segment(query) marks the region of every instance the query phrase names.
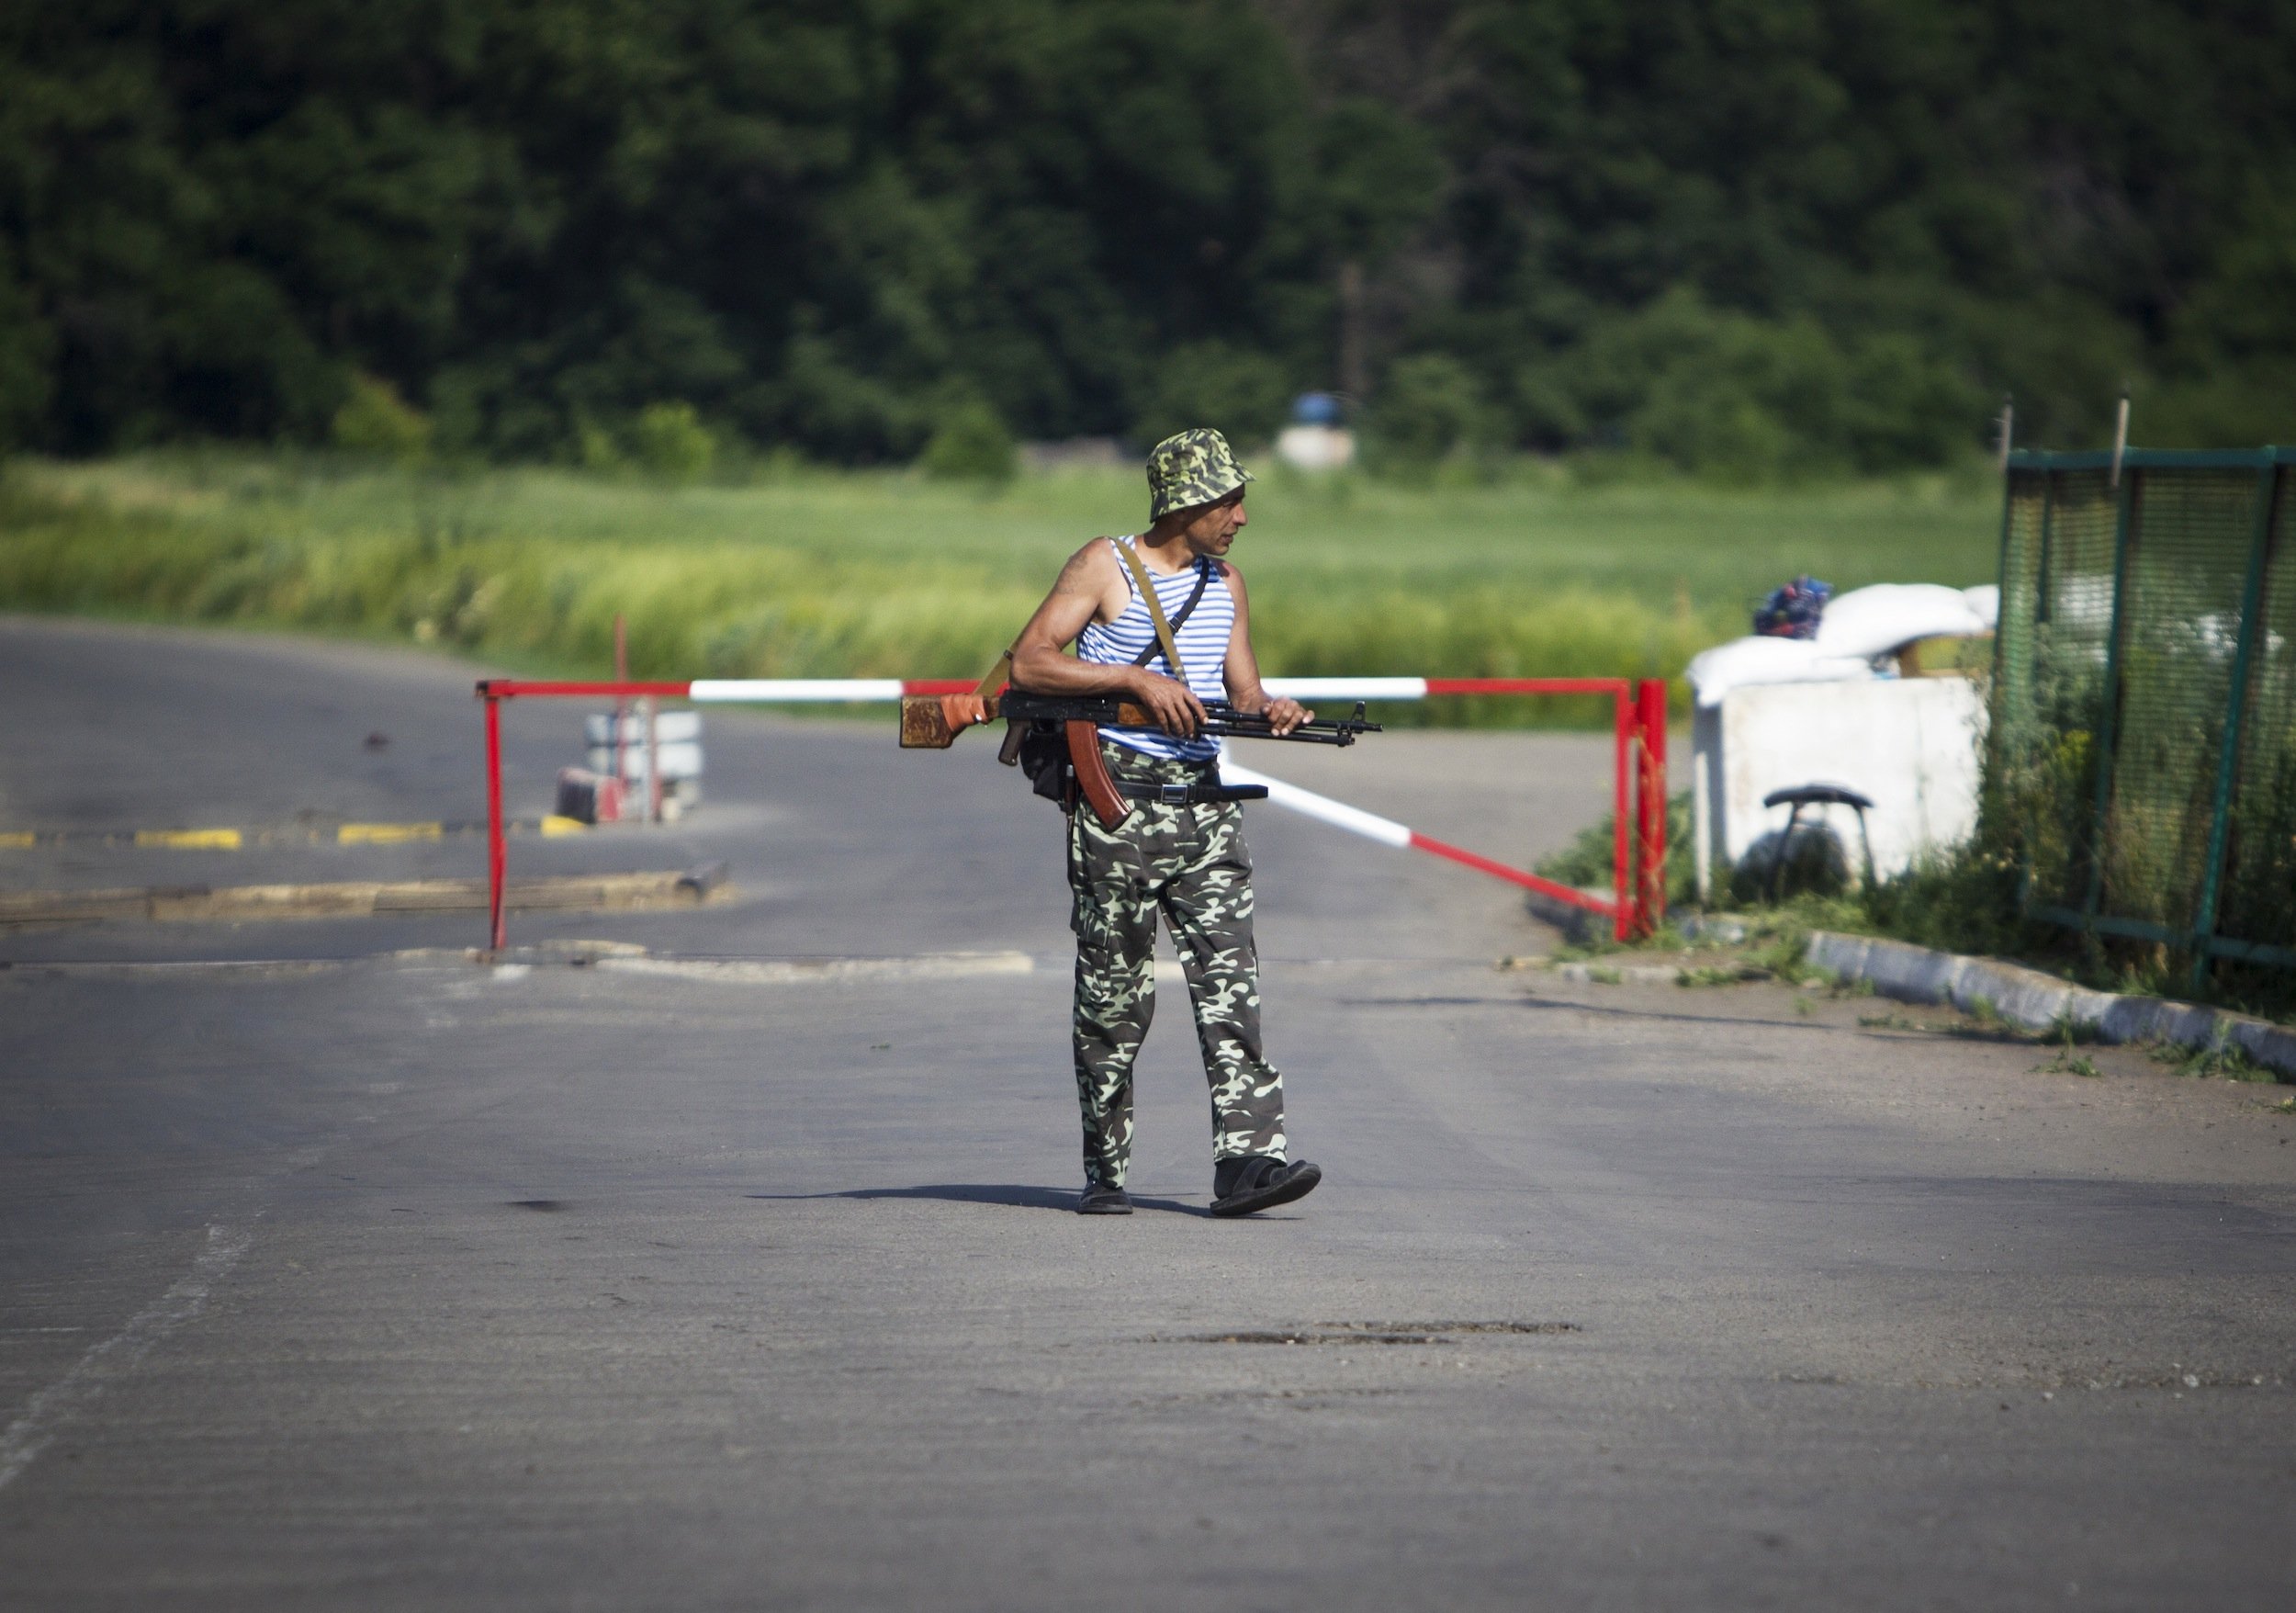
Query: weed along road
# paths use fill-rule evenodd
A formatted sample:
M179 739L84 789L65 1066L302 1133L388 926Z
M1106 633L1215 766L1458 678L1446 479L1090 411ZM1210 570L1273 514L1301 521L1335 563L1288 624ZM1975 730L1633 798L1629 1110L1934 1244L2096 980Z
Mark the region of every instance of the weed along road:
M1491 964L1554 943L1503 885L1254 808L1269 1052L1289 1079L1294 1146L1327 1171L1314 1196L1264 1218L1212 1221L1204 1091L1175 976L1145 1055L1130 1219L1080 1218L1058 815L978 748L903 754L887 714L835 722L710 714L706 803L676 827L515 840L512 874L588 876L726 864L698 906L513 913L512 964L472 964L482 917L463 910L5 928L0 950L0 1599L12 1608L508 1608L2287 1607L2296 1562L2296 1126L2268 1088L2174 1078L2131 1049L2096 1049L2097 1077L2049 1072L2032 1043L1924 1032L1863 1001L1779 986L1604 986ZM0 620L0 830L242 829L237 849L69 837L0 848L6 892L456 879L482 873L482 840L298 838L252 831L479 816L475 669L371 649ZM1257 750L1255 765L1512 861L1557 846L1607 805L1606 737L1394 733L1334 756ZM514 710L506 725L509 812L532 821L580 741L570 706Z

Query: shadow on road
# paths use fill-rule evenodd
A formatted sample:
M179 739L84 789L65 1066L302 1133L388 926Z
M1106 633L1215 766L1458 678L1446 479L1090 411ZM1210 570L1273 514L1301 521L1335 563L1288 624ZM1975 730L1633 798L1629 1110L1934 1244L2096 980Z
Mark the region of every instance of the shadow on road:
M907 1199L940 1201L1074 1212L1076 1192L1027 1185L949 1183L900 1188L862 1189L824 1193L754 1193L744 1195L748 1199L775 1201ZM1208 1213L1202 1206L1174 1200L1134 1196L1134 1207L1201 1216Z

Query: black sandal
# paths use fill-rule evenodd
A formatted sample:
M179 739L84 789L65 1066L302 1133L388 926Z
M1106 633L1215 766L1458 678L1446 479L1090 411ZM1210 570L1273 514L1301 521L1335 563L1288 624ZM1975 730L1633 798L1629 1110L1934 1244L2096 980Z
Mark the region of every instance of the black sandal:
M1304 1161L1289 1164L1275 1156L1254 1156L1221 1162L1215 1173L1215 1197L1210 1207L1210 1214L1221 1217L1241 1216L1289 1203L1305 1196L1320 1183L1322 1173L1319 1166Z

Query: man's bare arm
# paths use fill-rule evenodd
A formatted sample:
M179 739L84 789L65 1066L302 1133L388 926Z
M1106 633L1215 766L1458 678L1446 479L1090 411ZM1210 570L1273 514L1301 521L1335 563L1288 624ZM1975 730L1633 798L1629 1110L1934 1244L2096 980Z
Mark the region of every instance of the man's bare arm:
M1241 574L1232 563L1223 563L1223 571L1234 603L1234 618L1227 654L1223 662L1223 678L1232 705L1240 712L1266 715L1277 736L1289 734L1302 722L1312 719L1313 713L1288 697L1269 697L1262 684L1249 630L1248 598Z
M1120 694L1148 708L1166 732L1192 736L1205 716L1201 704L1183 684L1141 667L1083 663L1062 653L1096 617L1121 611L1115 600L1130 598L1107 544L1096 539L1070 558L1050 593L1022 630L1014 649L1012 680L1016 687L1040 694Z

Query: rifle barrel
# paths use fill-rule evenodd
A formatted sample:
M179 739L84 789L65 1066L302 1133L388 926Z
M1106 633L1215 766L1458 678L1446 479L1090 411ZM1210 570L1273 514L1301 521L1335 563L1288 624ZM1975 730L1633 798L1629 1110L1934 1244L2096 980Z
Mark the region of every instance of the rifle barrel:
M1275 733L1271 721L1261 714L1237 712L1228 701L1207 701L1207 719L1199 728L1203 735L1347 746L1361 733L1382 731L1381 725L1367 720L1361 701L1350 716L1304 722L1285 734ZM1059 721L1087 720L1100 726L1151 728L1158 726L1152 715L1141 705L1111 697L1039 695L1011 689L1001 698L1000 714L1019 720Z

